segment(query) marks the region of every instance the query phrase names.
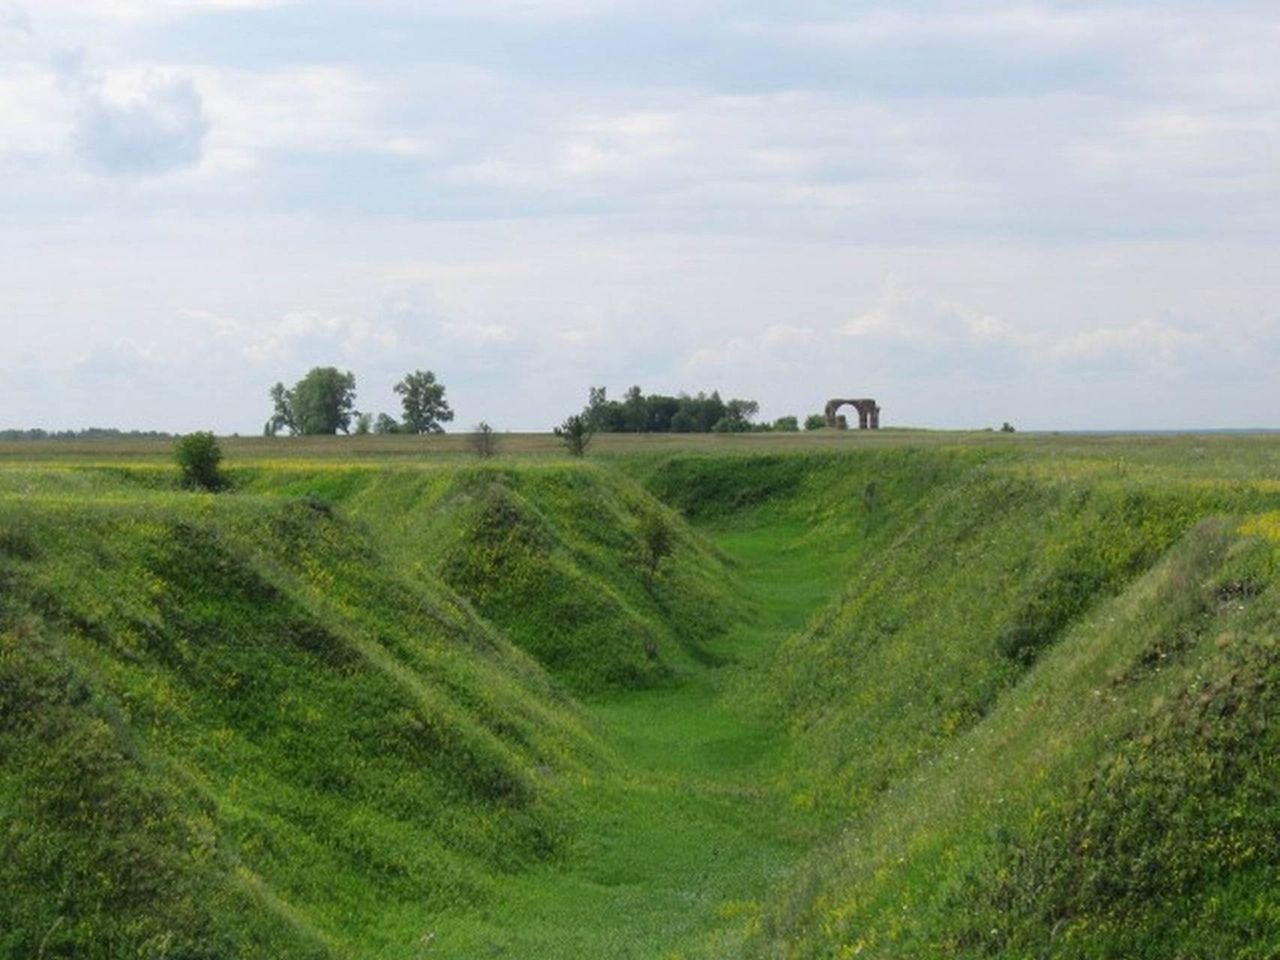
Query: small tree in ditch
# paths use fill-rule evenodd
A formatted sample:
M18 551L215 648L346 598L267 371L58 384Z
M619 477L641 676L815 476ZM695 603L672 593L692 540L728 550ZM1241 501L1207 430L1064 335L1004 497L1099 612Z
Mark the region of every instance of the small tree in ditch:
M222 489L226 483L220 472L222 452L213 432L201 431L179 437L175 444L175 458L182 472L182 484L188 488L215 491Z
M660 515L651 514L644 517L641 523L640 536L644 566L646 588L652 591L659 566L663 560L671 555L674 549L675 539L671 529Z

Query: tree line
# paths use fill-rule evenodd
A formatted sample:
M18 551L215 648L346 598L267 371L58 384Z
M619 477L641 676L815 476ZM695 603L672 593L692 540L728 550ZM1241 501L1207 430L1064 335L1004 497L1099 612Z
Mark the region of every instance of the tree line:
M760 405L754 400L736 399L723 400L718 391L674 395L646 394L637 384L626 391L622 400L610 400L604 386L589 388L587 405L580 413L572 414L553 430L573 456L583 457L595 433L695 433L796 432L801 428L797 416L781 416L771 423L754 421ZM817 429L826 424L820 414L806 418L805 430Z
M357 410L355 406L356 386L354 374L331 367L315 367L290 388L279 381L269 391L274 410L263 428L265 436L278 436L283 430L293 435L330 435L338 433L377 434L401 433L414 434L444 433L443 424L453 420L454 414L445 397L446 388L429 369L408 372L392 389L401 397L402 415L399 421L385 412L374 414Z
M628 389L621 400L609 400L605 387L589 387L587 405L582 414L592 431L606 433L731 433L774 430L793 431L799 428L797 417L781 417L771 423L754 422L760 408L757 401L745 399L722 399L718 391L702 392L692 395L683 392L674 396L659 394L645 395L637 384Z
M0 430L0 441L51 440L149 439L172 439L174 435L168 432L151 430L123 430L112 428L91 427L78 430L46 430L41 428Z

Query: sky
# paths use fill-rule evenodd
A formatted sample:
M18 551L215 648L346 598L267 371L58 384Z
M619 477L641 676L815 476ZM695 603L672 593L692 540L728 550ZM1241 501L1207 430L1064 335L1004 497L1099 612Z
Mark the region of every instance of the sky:
M0 0L0 427L260 431L271 410L268 388L325 364L355 373L360 410L399 412L392 386L407 370L432 369L445 384L461 430L483 419L499 430L545 430L584 405L589 385L670 393L710 390L760 401L762 418L816 413L830 396L876 397L885 425L1054 429L1280 427L1280 11L1273 2L869 2L819 0Z

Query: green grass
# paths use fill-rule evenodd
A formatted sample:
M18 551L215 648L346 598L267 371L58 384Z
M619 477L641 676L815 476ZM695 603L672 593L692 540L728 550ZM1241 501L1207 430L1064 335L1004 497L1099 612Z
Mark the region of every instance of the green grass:
M822 832L819 820L790 809L779 783L788 742L754 691L763 681L759 673L778 637L801 626L838 580L838 571L815 564L810 553L777 549L781 529L772 524L740 528L725 524L708 531L755 602L749 616L706 644L702 657L682 664L679 681L658 690L625 692L596 702L593 710L626 775L594 781L581 793L586 813L577 843L565 861L508 877L495 901L502 906L479 916L464 915L441 925L437 951L444 957L486 956L720 957L741 949L769 894Z
M0 944L19 955L42 944L46 955L120 955L121 944L142 943L145 956L312 955L320 942L342 956L356 943L392 956L413 955L406 933L386 924L386 915L479 900L496 874L552 854L566 839L572 808L564 781L605 762L576 710L542 673L445 590L405 579L389 568L353 526L313 502L159 496L124 504L4 503L3 575L5 780L7 825L3 885L10 891ZM301 931L286 949L273 929L283 912ZM171 902L146 895L156 883ZM153 828L168 821L175 825L157 839ZM152 863L128 866L145 849Z
M958 956L1165 957L1271 957L1280 941L1274 895L1277 860L1274 732L1267 700L1274 683L1275 586L1243 603L1230 601L1234 558L1257 547L1239 542L1228 525L1199 525L1149 574L1079 623L982 722L888 790L862 815L848 822L840 841L818 853L766 919L756 950L763 956Z
M1280 952L1276 629L1280 624L1280 440L1268 437L1068 437L883 431L735 437L600 437L586 464L565 460L549 437L507 437L502 458L477 465L457 437L228 441L230 494L180 493L166 444L13 444L0 447L0 814L0 956L611 957L1270 957ZM647 575L642 530L655 522L670 530L675 550Z

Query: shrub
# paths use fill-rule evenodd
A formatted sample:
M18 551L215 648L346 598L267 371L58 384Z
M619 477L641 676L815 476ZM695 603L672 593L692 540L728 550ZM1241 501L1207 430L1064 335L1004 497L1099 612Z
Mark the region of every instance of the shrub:
M804 430L811 431L821 429L826 426L826 418L821 414L814 414L807 416L804 422Z
M497 452L498 444L498 438L492 427L486 421L481 421L475 427L470 436L470 444L473 451L481 458L486 459L492 456Z
M594 431L587 417L580 414L570 415L561 426L554 428L555 435L563 441L570 454L576 457L583 457L589 444Z
M190 488L214 491L221 490L226 483L218 470L223 455L214 433L207 431L200 431L180 437L175 444L175 457L181 469L183 485Z
M643 547L644 566L646 586L651 590L661 561L672 554L675 542L674 533L664 520L656 514L645 515L640 527L640 536Z

